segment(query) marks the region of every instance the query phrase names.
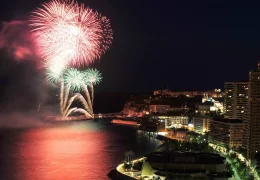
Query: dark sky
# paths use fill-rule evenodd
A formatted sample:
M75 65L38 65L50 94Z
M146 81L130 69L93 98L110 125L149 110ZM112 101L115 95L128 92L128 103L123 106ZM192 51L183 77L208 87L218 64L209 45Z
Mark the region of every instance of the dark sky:
M248 71L256 67L256 63L260 60L260 20L260 3L252 3L249 1L211 0L201 1L166 0L162 1L156 0L82 0L85 4L107 16L111 19L112 26L114 33L114 40L111 48L101 59L95 66L103 73L104 77L102 83L98 86L98 91L105 92L109 91L116 92L150 92L155 89L166 88L168 83L168 87L173 90L204 90L223 87L225 81L236 81L248 79ZM27 17L29 12L39 6L42 0L10 0L1 6L0 13L1 20L7 21Z

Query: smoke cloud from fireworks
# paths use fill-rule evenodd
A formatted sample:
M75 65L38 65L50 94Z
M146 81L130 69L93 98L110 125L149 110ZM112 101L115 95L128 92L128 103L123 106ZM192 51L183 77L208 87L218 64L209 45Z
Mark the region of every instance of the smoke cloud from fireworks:
M48 87L44 78L44 76L37 68L35 62L28 59L23 59L23 61L18 61L12 56L6 52L6 49L0 49L0 87L1 85L0 94L0 128L5 127L30 127L36 125L40 125L38 115L43 115L50 114L51 107L49 108L45 106L40 109L40 112L37 112L40 103L46 102L50 97L47 87Z
M0 33L0 49L6 49L8 53L12 56L14 60L21 61L26 60L35 61L39 69L41 66L39 55L38 51L34 48L35 46L30 34L29 31L28 25L26 20L22 21L23 20L12 20L14 21L7 22L3 22L1 23L2 27Z
M1 85L0 94L0 128L5 127L29 127L42 124L39 121L38 115L49 115L51 111L52 107L41 107L40 112L37 112L39 105L49 99L48 85L45 80L45 76L42 72L40 59L32 41L26 21L16 20L8 22L2 22L0 32L0 87Z

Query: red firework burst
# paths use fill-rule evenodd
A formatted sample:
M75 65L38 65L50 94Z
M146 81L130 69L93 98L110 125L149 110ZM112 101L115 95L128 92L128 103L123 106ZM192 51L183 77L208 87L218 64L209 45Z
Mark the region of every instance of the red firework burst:
M99 58L108 48L112 41L112 32L109 20L91 9L85 7L85 6L74 1L62 0L54 0L44 4L39 8L33 12L30 20L30 24L32 28L32 32L41 54L47 63L56 59L61 59L67 65L74 65L79 66L83 64L88 64Z

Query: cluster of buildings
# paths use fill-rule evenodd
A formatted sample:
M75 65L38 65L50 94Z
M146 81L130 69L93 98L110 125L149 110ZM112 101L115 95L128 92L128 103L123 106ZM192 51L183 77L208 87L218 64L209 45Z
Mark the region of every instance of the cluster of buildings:
M248 81L232 82L225 82L224 87L224 93L219 89L215 89L214 91L202 92L174 92L167 90L162 90L154 91L154 95L167 95L173 97L184 95L187 97L193 97L199 95L203 95L202 102L196 105L194 113L192 116L185 112L189 109L184 106L181 110L177 110L175 114L167 114L167 112L174 110L168 105L149 105L149 109L150 113L166 114L168 115L158 115L159 119L165 122L165 128L187 128L202 134L208 132L209 138L209 143L226 148L226 149L231 148L235 149L242 148L246 150L248 160L253 160L256 154L260 152L260 63L258 63L258 68L249 72L249 77Z
M225 88L224 109L224 118L219 119L211 118L208 128L209 136L209 140L213 143L219 145L223 145L232 148L244 148L247 153L247 158L251 163L254 158L255 160L255 156L260 150L260 63L258 63L258 68L249 72L249 81L233 82L226 82L224 88Z
M211 97L215 98L219 97L223 97L224 95L224 93L220 90L222 89L217 89L209 91L203 91L205 92L201 91L170 91L169 89L166 89L162 90L158 90L154 91L154 95L167 95L171 97L177 97L183 95L187 97L202 96L206 94Z
M203 96L202 101L198 106L197 110L199 110L201 114L202 113L207 114L205 113L215 112L217 111L223 113L223 102L219 101L219 99L222 100L224 96L224 92L223 92L219 89L215 89L214 91L202 92L198 91L194 92L174 92L167 90L160 90L154 91L154 94L158 95L158 93L161 95L167 95L172 94L171 97L177 97L181 95L185 96L188 98L193 98L197 96ZM170 105L162 104L153 104L149 103L149 112L152 113L165 113L171 111L180 111L184 109L186 110L189 109L186 104L182 107L171 107Z
M224 87L224 93L219 88L213 91L203 92L174 92L167 90L162 90L154 91L154 95L169 97L177 97L183 94L188 99L198 96L202 96L202 100L196 104L194 109L185 105L179 108L164 104L153 104L149 101L148 105L149 112L156 120L156 131L164 132L171 136L169 132L173 133L176 139L184 141L188 139L187 131L193 131L200 134L208 133L208 140L209 144L225 151L229 149L237 150L242 149L246 150L246 158L250 164L254 164L255 157L260 151L260 63L258 63L258 68L249 72L249 77L248 81L232 82L225 82ZM150 179L159 179L161 180L170 178L185 179L195 178L200 179L214 179L231 180L232 176L228 171L225 164L226 159L217 154L198 152L191 152L168 151L164 152L155 152L148 155L143 163L141 171L141 176ZM170 129L173 131L165 131Z
M198 95L203 96L202 101L196 105L194 109L183 106L179 108L173 108L169 105L161 104L153 104L149 103L149 112L156 120L156 131L160 131L166 133L176 139L181 140L188 140L189 136L186 132L191 131L201 134L208 133L208 142L211 146L216 147L225 151L229 149L237 150L242 149L246 150L246 158L251 165L255 163L255 157L260 151L260 63L258 63L258 69L249 72L249 77L248 81L234 82L225 82L224 87L224 92L218 89L207 92L172 92L168 90L155 91L154 95L167 95L173 97L181 95L185 95L188 99ZM229 174L225 165L225 160L220 155L200 152L187 152L167 151L165 152L156 152L148 155L141 169L141 176L150 179L165 179L173 177L178 177L177 179L195 178L202 179L219 179L228 180L233 177ZM165 131L170 129L172 131Z

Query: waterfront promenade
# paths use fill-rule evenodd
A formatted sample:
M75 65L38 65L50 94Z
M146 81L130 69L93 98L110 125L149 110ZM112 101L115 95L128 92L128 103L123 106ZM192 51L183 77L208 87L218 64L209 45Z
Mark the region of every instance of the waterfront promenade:
M119 178L126 179L152 179L148 177L146 178L142 177L142 172L139 168L139 171L136 170L132 168L130 169L125 169L125 165L126 166L128 165L123 163L121 164L119 164L116 169ZM238 174L238 172L234 168L232 165L233 172L234 170L234 175L229 177L233 179L234 180L241 180L241 179ZM178 141L177 139L170 137L165 134L164 135L160 135L167 139L172 140L176 140L181 143L183 143L183 141ZM133 164L137 163L139 161L144 161L145 159L145 157L141 158L140 158L133 161ZM231 164L230 159L229 160L227 156L225 160Z
M126 171L124 167L124 163L120 164L119 164L116 169L119 174L119 177L125 178L126 180L126 178L140 180L141 178L141 171L133 170L133 169ZM140 158L132 161L134 162L132 163L135 163L139 161L142 161L146 158L144 157Z

